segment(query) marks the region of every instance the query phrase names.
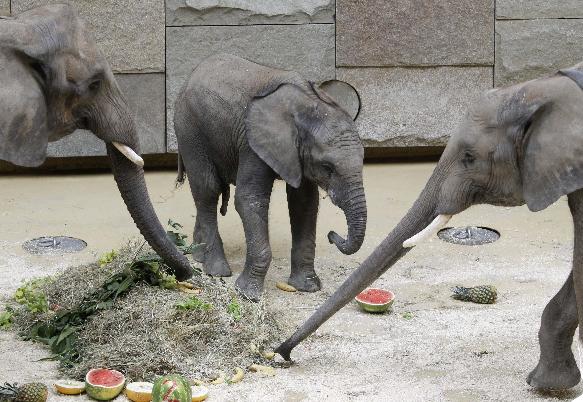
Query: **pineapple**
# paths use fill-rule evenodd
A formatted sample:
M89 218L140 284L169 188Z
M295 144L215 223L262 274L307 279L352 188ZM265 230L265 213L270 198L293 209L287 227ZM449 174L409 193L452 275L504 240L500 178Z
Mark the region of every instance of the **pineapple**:
M458 286L452 289L453 293L452 297L457 300L468 301L481 304L491 304L495 302L497 297L497 291L495 287L491 285L480 285L482 286L471 287L469 288Z
M21 385L5 383L3 386L0 386L0 402L46 402L48 395L48 390L47 386L41 383L29 383Z

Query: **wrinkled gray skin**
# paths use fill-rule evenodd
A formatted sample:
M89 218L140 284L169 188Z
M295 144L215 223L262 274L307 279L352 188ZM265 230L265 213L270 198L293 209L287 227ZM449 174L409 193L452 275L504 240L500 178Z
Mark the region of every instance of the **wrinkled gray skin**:
M421 231L440 214L458 214L474 204L485 203L504 206L518 206L526 203L532 211L543 210L563 195L567 194L575 229L573 268L563 287L544 309L539 335L541 353L539 362L526 381L533 387L543 389L563 389L572 387L580 381L580 374L571 351L572 339L580 317L583 323L583 177L583 91L571 78L558 74L509 87L486 92L469 110L455 135L451 138L440 160L420 196L402 220L375 250L321 307L288 339L276 351L289 360L291 350L410 250L403 247L403 242ZM571 75L580 77L583 85L583 63L571 69Z
M197 211L194 235L195 242L207 244L203 254L194 257L202 261L205 273L217 276L230 276L231 272L217 227L217 198L222 194L221 214L225 215L229 196L229 184L236 184L235 207L243 223L247 246L245 268L236 282L237 289L250 300L259 300L265 277L272 258L268 235L268 210L274 178L281 177L286 183L292 236L291 273L288 282L299 290L311 292L321 289L320 280L314 270L316 220L319 200L318 186L326 190L332 202L345 212L349 234L345 240L333 231L327 237L345 254L355 253L360 247L365 234L366 220L366 206L362 180L363 148L351 117L325 93L293 72L262 66L232 55L222 54L210 57L199 64L177 98L175 110L175 125L179 151L186 170Z
M0 18L0 158L20 166L35 167L45 162L47 142L57 140L71 133L78 128L88 129L105 142L117 185L131 215L142 234L155 251L167 262L179 279L186 279L192 275L192 270L188 261L167 238L165 231L156 216L145 185L142 168L131 162L112 145L114 141L128 146L139 153L139 142L134 122L125 100L115 80L111 69L73 9L65 5L52 5L31 10L12 18L6 17Z

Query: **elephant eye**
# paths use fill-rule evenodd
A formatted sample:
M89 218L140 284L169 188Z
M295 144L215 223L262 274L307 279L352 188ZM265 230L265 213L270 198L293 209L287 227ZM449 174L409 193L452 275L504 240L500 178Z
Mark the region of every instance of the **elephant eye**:
M332 165L328 163L324 163L323 162L322 167L327 176L329 176L333 173L334 169Z
M98 90L101 86L102 81L100 80L96 80L92 82L91 82L88 87L90 91L94 92Z
M48 76L47 71L47 67L43 64L39 62L35 62L31 64L31 67L43 83L47 81Z
M462 160L464 167L466 167L466 168L474 163L475 159L474 155L468 151L466 151Z

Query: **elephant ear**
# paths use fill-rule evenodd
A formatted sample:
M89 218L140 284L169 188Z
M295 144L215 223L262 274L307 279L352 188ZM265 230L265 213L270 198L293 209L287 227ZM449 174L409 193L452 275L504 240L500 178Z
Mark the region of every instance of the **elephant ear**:
M36 61L45 62L53 55L64 49L73 48L80 33L85 30L83 23L72 6L65 4L56 4L34 8L24 12L11 19L4 21L0 24L0 39L5 47L10 48L17 53L21 53Z
M0 159L8 161L16 165L30 167L38 166L43 163L46 157L46 151L49 134L47 124L47 112L45 100L42 89L25 64L16 58L9 58L0 53L0 64L3 68L0 77Z
M298 141L298 131L294 117L297 111L298 97L304 96L300 88L290 84L282 84L275 87L267 88L255 97L249 105L245 121L247 138L250 146L257 155L266 163L284 180L294 188L299 188L302 177L302 169L299 156Z
M574 101L558 101L551 99L544 99L544 95L535 96L535 100L523 102L522 124L524 132L522 140L522 164L521 172L523 187L523 197L531 211L539 211L544 209L561 197L583 187L583 142L582 121L580 116L583 105L583 92L571 82L566 83L572 87L558 95L566 98L571 93L574 97ZM548 79L547 85L556 85L561 78L556 76ZM529 99L527 86L523 93L516 94L523 100Z
M314 87L315 91L321 99L326 101L325 96L330 99L348 113L350 117L354 120L358 117L361 107L361 102L359 94L353 86L343 81L337 80L329 80L321 83ZM326 95L321 95L323 91Z
M82 26L73 9L66 5L53 5L34 9L23 13L14 18L0 20L0 67L2 73L0 77L0 158L21 166L33 167L42 164L46 157L46 150L50 131L48 125L47 106L44 90L47 77L50 73L45 63L57 52L71 45L76 34Z

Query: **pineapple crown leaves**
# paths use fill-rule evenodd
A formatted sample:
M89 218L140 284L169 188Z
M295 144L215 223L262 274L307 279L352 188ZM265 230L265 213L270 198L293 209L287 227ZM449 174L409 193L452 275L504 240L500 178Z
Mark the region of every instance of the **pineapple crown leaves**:
M18 390L18 385L17 383L11 384L6 382L4 385L0 385L0 401L4 398L13 398L16 394Z

